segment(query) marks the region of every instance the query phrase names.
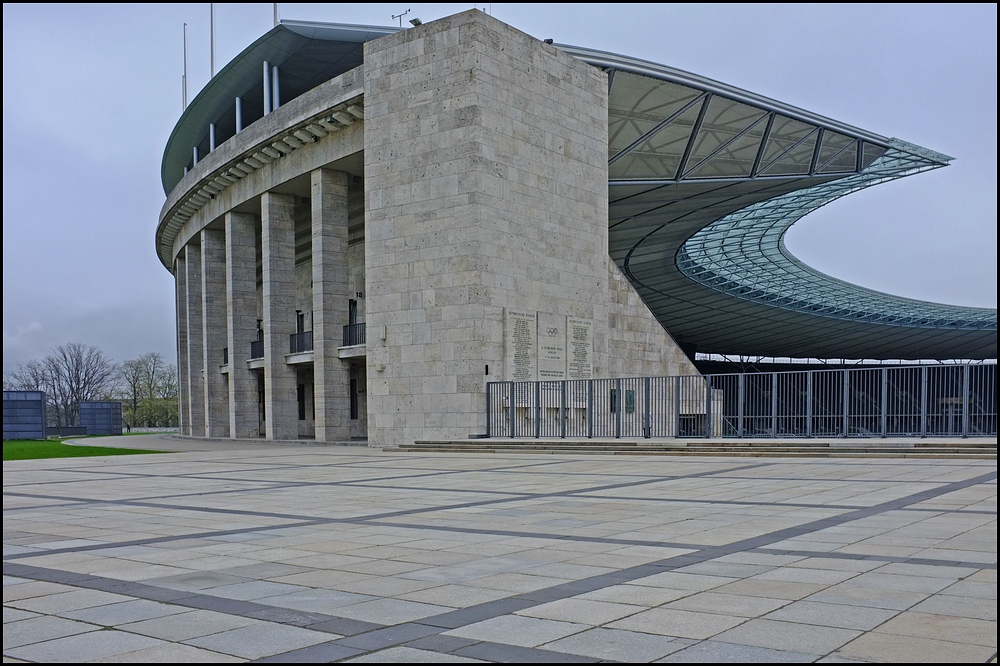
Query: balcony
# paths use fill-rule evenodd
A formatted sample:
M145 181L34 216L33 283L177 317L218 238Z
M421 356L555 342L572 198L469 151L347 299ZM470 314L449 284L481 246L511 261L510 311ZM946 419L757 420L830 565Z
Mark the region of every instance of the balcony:
M258 340L256 341L252 341L250 347L250 352L249 359L264 359L264 340Z
M366 324L362 322L360 323L351 324L343 326L343 347L362 345L366 344Z
M312 331L305 331L289 335L289 353L294 354L313 351L313 335Z

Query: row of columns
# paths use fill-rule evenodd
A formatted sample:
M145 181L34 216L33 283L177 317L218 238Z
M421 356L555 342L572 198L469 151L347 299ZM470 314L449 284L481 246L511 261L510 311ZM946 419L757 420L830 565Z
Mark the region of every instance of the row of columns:
M181 434L194 437L243 438L264 435L267 439L286 440L298 438L297 368L287 363L290 335L296 333L295 196L267 191L260 198L260 215L232 210L224 215L224 229L205 228L176 257L177 328ZM347 198L349 174L322 168L311 172L311 217L315 438L320 441L349 440L350 398L349 365L338 357L342 327L348 320ZM261 434L258 373L248 368L251 344L258 339L257 278L256 269L258 246L262 260L262 323L264 334L263 374L265 429ZM221 372L223 347L228 347L228 373Z

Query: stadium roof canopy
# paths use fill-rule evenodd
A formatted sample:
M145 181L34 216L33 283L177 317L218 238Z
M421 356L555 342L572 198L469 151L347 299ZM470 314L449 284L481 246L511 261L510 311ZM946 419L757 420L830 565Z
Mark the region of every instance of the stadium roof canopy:
M884 294L827 276L798 261L783 244L784 232L802 216L846 194L893 179L946 166L952 158L908 143L867 132L766 98L663 65L579 47L555 45L570 54L609 73L609 253L666 329L687 349L719 354L807 358L984 359L997 357L997 310L936 304ZM209 125L214 122L219 143L235 133L235 98L243 98L244 126L262 116L262 61L280 67L283 103L362 63L363 42L396 32L399 28L284 21L252 44L211 80L184 112L167 143L162 165L163 186L168 195L192 161L192 145L207 154Z

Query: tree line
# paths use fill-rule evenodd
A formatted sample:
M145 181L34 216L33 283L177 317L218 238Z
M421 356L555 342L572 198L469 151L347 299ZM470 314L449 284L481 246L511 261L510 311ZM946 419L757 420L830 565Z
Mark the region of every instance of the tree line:
M73 343L68 343L55 348L43 359L30 361L3 375L3 390L45 391L48 403L47 413L50 426L79 426L79 406L81 402L110 400L123 402L123 423L128 429L140 427L176 427L178 423L178 402L177 367L167 363L160 353L151 352L121 363L116 363L95 346Z

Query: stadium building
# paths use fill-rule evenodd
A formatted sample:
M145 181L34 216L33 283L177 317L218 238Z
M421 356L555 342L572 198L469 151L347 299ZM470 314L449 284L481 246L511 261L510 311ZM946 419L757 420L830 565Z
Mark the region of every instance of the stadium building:
M800 217L841 196L879 183L948 165L949 157L663 65L579 47L539 41L476 10L405 29L284 21L252 44L210 80L181 116L166 145L161 170L166 199L156 232L156 251L176 281L182 435L330 441L366 439L375 446L394 446L420 439L467 438L488 432L487 386L492 382L534 382L536 397L524 396L541 423L540 384L562 382L558 419L593 408L594 395L567 403L566 383L633 377L699 377L693 352L763 356L888 359L996 359L996 310L934 304L882 294L834 279L799 262L782 244L783 233ZM710 428L723 394L706 390L686 408L676 398L675 423L685 411ZM628 390L608 389L613 412L630 415ZM513 425L520 398L512 388L501 410Z

